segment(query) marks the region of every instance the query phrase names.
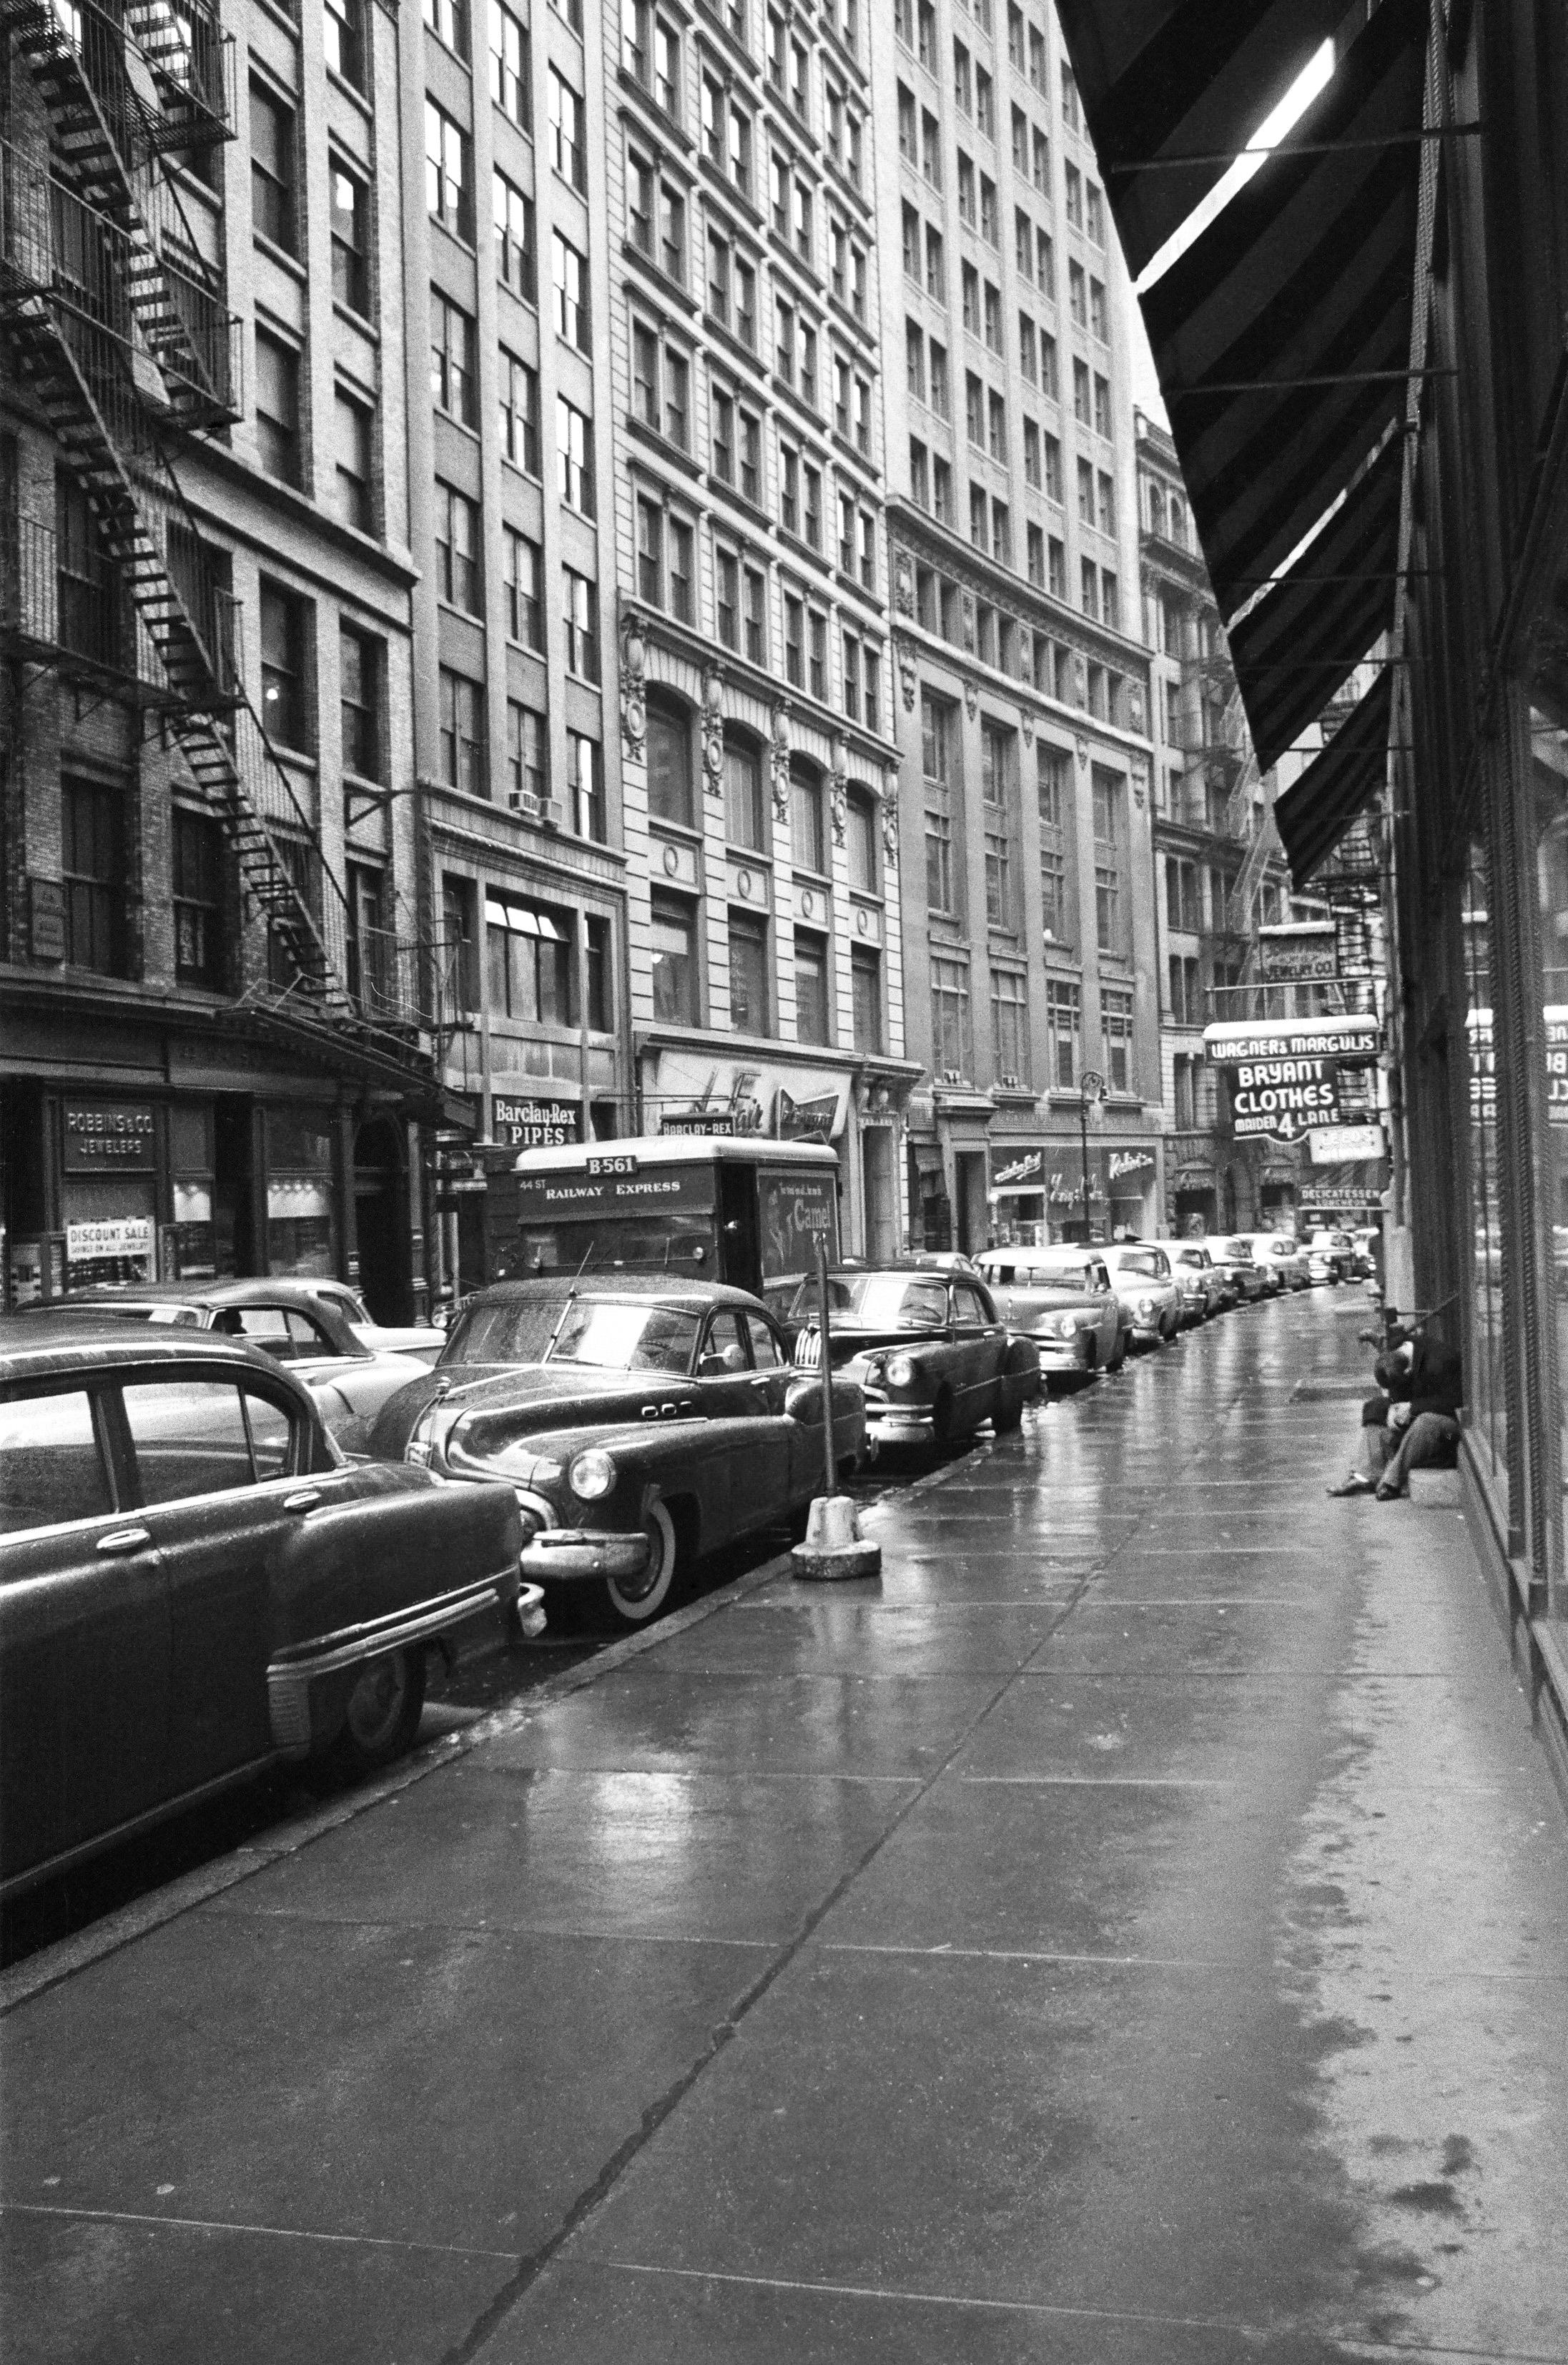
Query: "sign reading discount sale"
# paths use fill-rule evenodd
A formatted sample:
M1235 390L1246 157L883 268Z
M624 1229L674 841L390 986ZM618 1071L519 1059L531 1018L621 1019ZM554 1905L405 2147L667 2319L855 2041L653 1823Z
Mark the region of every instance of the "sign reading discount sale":
M1286 1057L1225 1064L1223 1070L1229 1094L1237 1138L1267 1138L1288 1143L1299 1140L1310 1130L1337 1124L1339 1120L1337 1059L1322 1057Z

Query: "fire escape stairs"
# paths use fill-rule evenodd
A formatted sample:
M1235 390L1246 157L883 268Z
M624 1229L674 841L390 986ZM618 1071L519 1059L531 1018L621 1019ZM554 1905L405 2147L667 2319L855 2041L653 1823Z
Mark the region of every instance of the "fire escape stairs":
M133 87L134 41L88 0L0 0L0 28L16 35L73 181L41 174L12 149L0 151L0 323L8 329L13 364L50 421L62 461L88 497L106 555L140 615L171 689L166 722L199 792L232 846L243 892L292 974L270 1001L280 1016L319 1037L345 1038L408 1073L430 1069L411 1026L368 1021L345 981L348 898L321 855L318 832L246 695L223 631L224 596L164 447L163 429L182 413L168 387L195 358L165 268L167 242L148 234L145 191L166 193L183 222L177 196L158 167L157 92L146 62L147 97ZM137 26L168 18L167 48L180 36L162 0L140 0ZM311 871L320 880L326 924L318 917L307 887Z

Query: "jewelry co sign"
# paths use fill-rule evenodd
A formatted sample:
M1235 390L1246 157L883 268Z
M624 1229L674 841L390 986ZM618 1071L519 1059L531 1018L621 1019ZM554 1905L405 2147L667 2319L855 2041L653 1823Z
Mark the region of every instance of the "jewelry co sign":
M151 1173L156 1169L154 1110L147 1104L67 1101L63 1104L63 1166L66 1173Z
M1339 1123L1337 1058L1305 1056L1225 1063L1222 1070L1230 1098L1235 1133L1238 1138L1269 1138L1287 1143L1296 1141L1311 1130Z

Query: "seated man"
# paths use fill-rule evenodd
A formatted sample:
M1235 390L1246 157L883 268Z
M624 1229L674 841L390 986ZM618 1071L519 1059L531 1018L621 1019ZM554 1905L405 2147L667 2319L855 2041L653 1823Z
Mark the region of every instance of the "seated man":
M1374 1493L1380 1502L1404 1497L1409 1469L1420 1466L1454 1466L1461 1432L1457 1415L1463 1397L1460 1355L1442 1342L1420 1332L1378 1361L1373 1371L1383 1394L1363 1404L1359 1458L1342 1483L1327 1490L1336 1497Z

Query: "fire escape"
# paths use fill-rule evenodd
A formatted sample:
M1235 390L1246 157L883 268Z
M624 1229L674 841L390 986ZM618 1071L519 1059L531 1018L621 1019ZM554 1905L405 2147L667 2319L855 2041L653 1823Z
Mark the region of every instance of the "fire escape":
M0 319L12 375L50 420L61 462L86 500L95 547L73 566L57 545L58 521L21 518L0 589L0 642L17 658L84 678L160 712L204 806L221 824L238 869L243 911L265 924L267 984L246 999L316 1043L345 1042L405 1077L427 1078L412 994L363 992L348 896L322 853L319 830L243 688L223 555L205 544L173 464L180 438L240 418L239 323L227 310L221 269L206 260L166 158L198 155L231 137L232 44L206 0L0 0L0 25L50 128L50 153L0 140Z

